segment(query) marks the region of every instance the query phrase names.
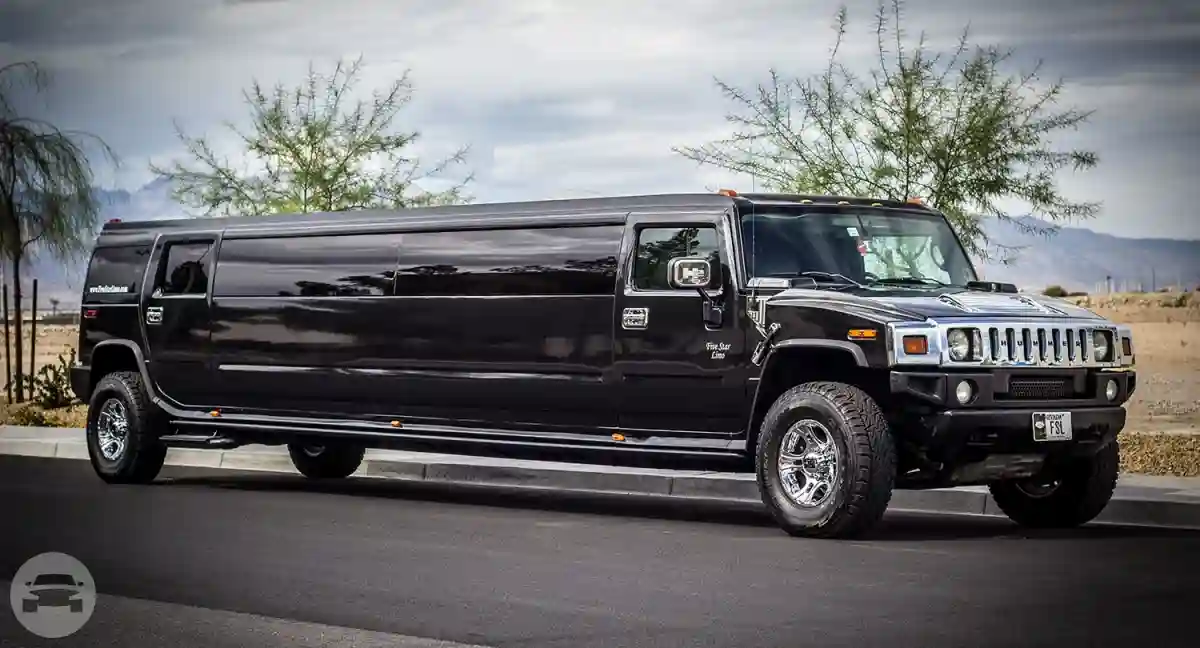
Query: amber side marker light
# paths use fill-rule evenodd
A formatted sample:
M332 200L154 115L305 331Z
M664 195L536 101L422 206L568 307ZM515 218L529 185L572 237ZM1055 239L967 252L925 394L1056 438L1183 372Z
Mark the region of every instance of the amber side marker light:
M865 340L872 340L877 338L878 332L874 329L850 329L848 332L848 339Z
M397 420L394 420L390 422L390 426L397 428L401 427L401 422Z
M625 437L623 434L617 433L613 433L611 438L615 441L625 441Z
M209 413L211 417L219 417L220 415L220 411L218 410L213 410L209 412Z
M928 341L926 337L922 336L905 336L903 339L903 349L906 354L911 355L925 355L928 351Z

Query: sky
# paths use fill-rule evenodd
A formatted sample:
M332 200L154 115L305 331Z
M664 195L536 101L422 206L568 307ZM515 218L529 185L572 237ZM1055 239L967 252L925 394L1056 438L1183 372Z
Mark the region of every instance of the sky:
M402 114L403 129L422 131L418 154L432 160L470 144L469 167L477 177L470 190L476 202L753 188L753 179L696 164L671 151L673 146L699 145L729 134L725 116L733 107L714 86L714 77L747 89L765 80L771 67L790 77L820 72L832 43L836 2L781 0L678 0L670 2L547 0L73 0L1 0L0 5L0 63L35 59L52 74L53 88L28 109L60 126L100 135L122 157L119 170L97 172L100 184L133 190L153 179L147 164L168 161L183 154L174 123L191 135L209 135L223 150L234 151L223 122L245 123L241 91L253 81L292 84L303 78L310 62L327 71L339 60L364 56L362 88L382 87L408 70L416 92ZM1040 58L1045 78L1067 81L1061 106L1097 110L1091 119L1061 142L1097 151L1101 160L1096 170L1061 176L1060 185L1071 199L1103 202L1101 214L1084 225L1097 231L1122 236L1200 239L1200 218L1190 193L1200 172L1200 3L1194 0L907 0L905 26L912 36L923 30L931 50L947 50L969 23L974 43L1013 49L1014 64L1027 67ZM842 60L860 72L874 62L873 16L878 0L846 0L851 22Z

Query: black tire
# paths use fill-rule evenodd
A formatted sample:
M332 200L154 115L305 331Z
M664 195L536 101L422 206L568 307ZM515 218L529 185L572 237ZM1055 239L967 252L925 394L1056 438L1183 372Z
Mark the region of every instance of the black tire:
M851 385L831 382L812 382L792 388L778 398L764 417L756 448L756 471L759 490L765 505L781 528L792 536L819 538L850 538L864 536L880 521L891 499L897 464L895 444L881 409L868 394ZM788 495L778 465L781 445L792 425L807 419L818 421L828 432L828 436L837 449L839 470L831 489L827 490L822 502L814 507L802 506Z
M1119 471L1119 443L1114 440L1092 456L1072 458L1056 469L1053 475L1029 480L1008 480L990 484L989 489L995 502L1008 518L1022 526L1033 528L1068 528L1082 525L1096 518L1108 504L1114 493ZM1047 492L1038 493L1031 487L1048 477L1056 478L1058 484Z
M89 403L86 435L89 458L95 472L105 483L150 483L156 478L164 464L167 448L159 440L159 425L162 413L151 403L139 372L125 371L107 374L97 383ZM102 412L111 407L105 420L115 420L118 411L125 421L124 445L119 453L108 455L101 448L99 422Z
M292 442L288 446L289 455L296 469L306 477L314 479L338 479L348 477L359 468L365 455L365 447L361 445L341 442L307 443Z

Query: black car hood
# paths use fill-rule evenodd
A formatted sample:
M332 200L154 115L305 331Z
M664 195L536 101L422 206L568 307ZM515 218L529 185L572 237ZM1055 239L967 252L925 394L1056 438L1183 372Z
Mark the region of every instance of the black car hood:
M843 308L890 320L922 321L926 319L944 320L965 318L1074 319L1103 320L1097 314L1066 301L1041 295L996 293L955 288L922 289L865 287L840 290L792 288L773 295L768 302L771 307L788 305L801 306L825 305L832 308Z

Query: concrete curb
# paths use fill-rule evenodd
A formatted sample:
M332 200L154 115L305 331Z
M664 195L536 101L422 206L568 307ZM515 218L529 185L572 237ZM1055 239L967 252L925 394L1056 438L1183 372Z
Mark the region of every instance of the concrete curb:
M356 477L449 484L467 484L563 491L727 501L761 505L754 476L750 474L642 469L413 453L369 451ZM1149 496L1124 496L1120 491L1096 522L1102 523L1200 530L1200 496L1173 496L1169 489L1149 489L1156 492ZM297 474L286 452L278 448L244 449L228 450L170 449L166 464L176 466ZM1004 517L984 487L962 487L950 489L915 491L896 490L888 510ZM88 460L84 441L61 438L0 438L0 454L75 460Z

